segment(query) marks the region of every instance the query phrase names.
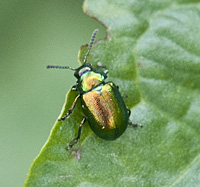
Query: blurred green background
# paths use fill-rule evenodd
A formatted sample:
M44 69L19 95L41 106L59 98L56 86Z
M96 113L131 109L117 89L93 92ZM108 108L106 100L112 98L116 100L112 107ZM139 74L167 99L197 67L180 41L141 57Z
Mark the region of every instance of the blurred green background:
M42 1L36 0L1 0L0 7L0 60L1 64L0 71L0 138L1 145L0 160L0 186L7 187L22 186L26 178L26 175L33 160L38 154L48 137L51 129L61 110L67 92L75 82L72 71L68 70L47 70L45 66L51 64L60 65L68 65L74 67L78 67L77 56L80 46L88 43L95 28L99 28L97 39L106 37L106 31L102 24L83 13L82 8L83 0L61 0L57 1L49 0Z

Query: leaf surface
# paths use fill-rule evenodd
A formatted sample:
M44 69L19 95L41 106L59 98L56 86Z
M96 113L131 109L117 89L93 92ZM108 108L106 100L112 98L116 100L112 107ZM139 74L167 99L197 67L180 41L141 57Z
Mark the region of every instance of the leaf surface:
M175 1L165 0L127 0L123 1L105 0L87 0L84 4L84 11L101 21L106 27L108 31L108 38L97 43L92 49L88 58L88 62L94 65L99 61L109 69L109 79L118 85L127 105L131 110L130 121L140 124L144 127L136 129L128 127L125 133L118 139L114 141L104 141L95 136L86 123L82 132L81 140L71 151L65 152L66 143L71 142L78 132L78 127L83 117L80 104L78 103L75 110L71 116L63 122L56 122L47 142L33 163L24 186L28 187L59 186L75 186L80 187L87 186L123 186L140 186L159 186L177 187L188 186L199 186L200 180L200 105L200 0L179 0ZM67 96L61 116L69 109L77 93L70 91ZM86 48L82 47L79 60L83 55Z

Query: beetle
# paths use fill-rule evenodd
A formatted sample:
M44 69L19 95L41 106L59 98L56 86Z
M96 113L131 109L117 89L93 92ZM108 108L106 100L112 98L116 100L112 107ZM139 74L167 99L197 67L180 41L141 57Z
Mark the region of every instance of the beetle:
M83 112L84 116L79 126L78 133L77 137L69 144L66 150L69 150L73 145L77 143L80 138L83 124L87 121L90 127L95 134L102 139L107 140L115 140L123 134L126 129L129 122L130 110L126 106L124 101L119 91L119 87L115 85L112 81L104 82L107 77L108 70L100 63L98 64L99 68L104 68L104 70L98 69L94 69L90 63L87 63L87 57L91 49L96 35L98 31L98 28L93 32L88 49L84 57L83 63L80 67L76 68L72 68L67 66L62 66L48 65L47 68L70 69L75 71L74 75L77 79L76 85L73 86L71 90L74 91L78 91L78 94L73 103L71 107L65 115L57 120L64 121L72 113L76 105L78 99L80 99ZM133 126L137 126L137 124L132 124Z

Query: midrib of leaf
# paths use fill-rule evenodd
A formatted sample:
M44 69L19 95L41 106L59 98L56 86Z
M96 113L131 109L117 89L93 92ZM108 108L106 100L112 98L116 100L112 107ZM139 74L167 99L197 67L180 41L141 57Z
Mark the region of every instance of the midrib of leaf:
M190 164L188 164L186 168L180 172L180 175L176 177L177 178L173 181L171 181L173 182L165 187L172 187L179 183L183 178L185 176L186 176L187 173L190 169L191 171L191 169L196 163L200 161L200 154L196 156Z

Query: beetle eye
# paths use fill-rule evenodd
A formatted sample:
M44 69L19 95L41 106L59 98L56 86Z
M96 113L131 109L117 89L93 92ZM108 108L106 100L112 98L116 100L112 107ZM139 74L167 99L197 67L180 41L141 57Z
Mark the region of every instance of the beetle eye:
M79 75L80 77L85 73L87 73L85 72L92 70L88 67L86 67L84 68L79 71Z

